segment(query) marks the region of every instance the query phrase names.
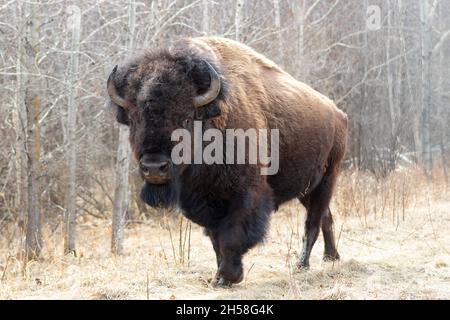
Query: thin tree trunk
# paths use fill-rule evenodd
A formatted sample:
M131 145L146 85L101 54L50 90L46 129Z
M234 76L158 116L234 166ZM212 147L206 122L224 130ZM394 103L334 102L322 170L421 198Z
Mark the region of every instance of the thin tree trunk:
M366 164L364 161L366 159L366 155L364 147L366 145L365 140L366 121L365 112L367 101L367 85L365 81L361 86L361 99L359 113L358 125L357 144L357 157L358 155L357 164L357 168L360 169ZM362 58L363 62L362 69L363 74L366 74L368 67L368 58L370 50L369 49L368 33L366 31L363 35L364 42L362 54ZM363 12L363 22L366 17L366 9L368 5L367 0L365 0L365 4Z
M112 234L111 249L113 254L120 255L123 251L123 239L125 218L129 202L129 180L130 148L128 139L129 133L128 126L120 125L119 132L119 137L117 154L116 173L116 186L115 190L112 223ZM135 14L135 0L129 0L128 16L129 18L128 25L129 29L128 50L132 50L134 46Z
M445 115L445 99L444 92L445 82L444 73L446 69L445 66L445 54L444 50L445 46L441 45L439 49L439 85L440 91L438 94L438 110L437 114ZM448 181L448 162L446 156L445 146L444 144L446 129L445 117L439 121L440 133L440 147L442 168L445 179ZM441 1L439 4L439 22L441 30L446 30L446 26L445 19L446 18L445 11L444 3Z
M395 141L394 143L396 128L396 122L394 108L394 95L395 89L393 84L395 75L394 68L394 62L391 62L391 45L392 39L391 30L393 24L392 22L394 14L394 9L392 4L392 0L388 0L387 6L388 6L387 28L386 51L386 69L388 88L387 87L388 95L388 100L390 123L390 132L389 165L389 169L393 170L394 162L393 164L394 159L393 152L394 154Z
M279 0L273 0L275 24L277 41L277 46L278 60L281 67L284 67L284 60L282 40L281 27L281 20L280 5Z
M42 247L41 217L39 195L39 180L40 142L40 129L38 120L41 107L41 99L38 94L39 84L39 79L34 79L30 76L27 76L26 83L25 101L26 113L26 139L25 146L27 158L27 202L28 206L27 215L26 242L26 256L27 260L35 259L39 257ZM24 15L27 19L26 35L29 46L27 50L27 68L29 72L37 73L35 61L35 57L38 51L39 37L39 23L35 9L36 4L24 3Z
M244 0L238 0L236 1L235 20L235 39L238 41L242 41L242 28L243 16L244 4Z
M308 68L306 59L305 54L305 13L306 7L305 0L299 0L294 2L294 14L296 18L298 25L297 52L296 62L296 69L298 74L303 80L307 80L308 76Z
M29 260L38 258L42 248L41 217L39 195L39 185L38 181L39 173L40 145L40 132L38 123L38 119L41 106L41 100L39 96L31 92L27 92L26 98L27 110L28 135L27 139L28 173L27 181L28 195L28 213L26 239L27 248L26 252L26 256Z
M76 236L75 232L77 212L76 203L77 192L76 191L76 169L77 157L76 150L77 146L76 139L76 119L78 104L76 97L77 92L76 88L78 77L79 56L81 19L80 9L75 6L71 6L70 16L68 22L68 26L71 31L71 54L69 68L69 86L68 90L69 94L68 105L67 130L68 153L67 157L68 179L66 195L66 199L67 203L66 207L65 226L65 236L64 249L65 253L75 252L75 242Z
M395 169L397 157L397 143L399 127L397 122L398 122L400 103L402 80L402 61L391 61L392 57L398 55L399 49L392 44L397 44L401 34L397 31L401 26L399 15L401 8L401 2L389 0L388 3L387 33L386 48L386 59L388 91L388 100L390 123L390 130L389 157L388 169L393 170ZM394 28L394 26L398 26L400 24L399 28Z
M432 35L432 31L431 20L429 16L430 9L428 1L420 1L421 11L421 19L422 65L422 80L421 84L422 88L422 116L421 123L422 145L422 164L428 177L431 178L432 164L431 142L430 131L430 113L432 106L431 67L431 63L432 49L431 45Z
M205 36L209 34L210 34L209 28L210 30L209 19L209 0L203 0L202 3L203 12L202 25L202 31Z
M13 125L14 125L16 135L15 140L15 162L16 184L15 206L18 211L18 221L19 225L23 226L25 219L25 213L27 206L25 194L26 194L26 168L27 162L25 146L26 132L26 110L24 102L23 88L22 61L25 55L23 45L22 36L19 36L17 42L17 47L16 70L17 75L15 97L15 105L12 114ZM22 4L17 1L16 8L16 18L18 29L23 22Z

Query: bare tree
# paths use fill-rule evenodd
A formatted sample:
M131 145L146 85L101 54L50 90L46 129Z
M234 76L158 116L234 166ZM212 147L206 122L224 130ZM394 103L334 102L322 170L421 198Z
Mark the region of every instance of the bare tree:
M76 201L77 194L76 189L77 182L76 178L77 152L76 129L76 118L78 106L78 102L76 98L79 62L79 56L81 24L81 15L80 8L76 6L69 6L67 12L69 15L67 26L71 33L71 53L69 66L68 83L68 92L69 94L67 115L67 141L68 145L67 166L68 179L66 197L65 234L65 240L64 247L65 253L73 252L75 255L75 240L76 236L75 232L77 212Z
M422 72L422 79L421 84L422 88L421 92L422 96L421 125L422 143L422 161L427 175L431 177L432 163L431 141L430 128L430 115L432 104L431 62L432 54L432 29L430 7L428 0L420 1L421 9L421 48L422 56L421 60Z
M298 27L297 48L297 61L300 62L304 55L304 42L305 14L305 0L301 0L294 2L293 6L294 10L294 15L296 19Z
M274 12L275 25L276 31L275 29L277 41L278 57L278 58L282 67L284 63L283 50L282 34L281 23L281 18L280 5L279 0L273 0Z
M447 110L446 105L447 100L445 96L444 89L446 87L445 66L446 68L445 59L445 49L444 43L449 43L450 39L450 23L445 19L446 15L446 12L450 10L450 4L441 1L439 4L439 25L441 32L440 39L432 51L435 52L439 55L439 71L438 78L439 76L438 84L439 92L437 114L442 116L439 126L440 131L439 136L439 141L442 163L442 169L447 181L449 176L447 167L449 162L448 163L445 148L445 128L447 124L445 122L445 111Z
M117 155L116 174L116 185L114 197L112 232L112 236L111 249L114 254L120 255L123 251L123 239L125 216L128 208L129 198L128 194L129 192L129 178L128 178L130 162L130 149L128 140L129 132L128 126L120 125ZM135 16L135 0L129 0L128 9L128 28L129 32L128 37L128 49L131 51L134 46Z
M27 114L24 102L24 88L23 81L25 80L22 74L23 69L22 62L24 59L25 55L23 43L23 37L20 35L17 40L17 52L15 69L17 73L15 91L15 100L12 115L13 124L15 128L15 140L14 144L15 154L16 186L15 208L18 208L18 221L22 226L26 218L24 212L27 208L26 197L26 175L27 163L25 146L26 134L26 128ZM23 26L25 26L25 21L23 11L23 3L17 2L15 7L17 26L18 30L22 30Z
M235 39L238 41L242 41L242 30L243 16L244 4L244 0L236 0L235 19Z
M387 17L386 55L386 69L388 98L390 130L390 134L389 157L388 162L389 170L395 169L396 162L397 144L398 117L399 104L399 92L401 84L401 68L402 64L401 61L392 61L394 56L392 53L398 51L398 48L393 48L392 44L397 42L398 36L397 28L393 27L399 23L398 15L399 9L397 1L388 0L387 4L388 8Z
M209 0L202 0L202 10L203 14L202 23L202 31L204 35L208 35L210 33L209 16Z
M27 159L27 205L28 207L26 237L26 255L27 259L34 259L39 257L42 247L41 215L40 206L40 191L39 180L40 172L39 168L41 141L40 140L40 125L38 120L41 107L41 98L39 95L39 80L31 76L27 76L25 81L25 93L26 123L26 134L25 147ZM39 23L37 10L38 4L24 3L24 16L26 20L26 29L25 33L26 45L26 67L28 72L38 74L38 67L35 62L36 56L39 51Z

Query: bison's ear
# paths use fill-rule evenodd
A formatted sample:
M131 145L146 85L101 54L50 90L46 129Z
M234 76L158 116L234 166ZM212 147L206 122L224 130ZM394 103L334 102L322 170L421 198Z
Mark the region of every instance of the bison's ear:
M207 63L203 60L194 60L193 68L192 68L190 73L189 75L197 89L197 94L203 94L209 89L211 84L210 69Z
M187 56L178 59L178 63L182 68L197 89L197 94L203 94L209 89L211 81L209 67L207 63L204 60Z
M116 106L117 111L116 112L116 119L118 123L129 126L129 120L128 116L126 112L122 107Z
M107 103L108 111L111 112L112 115L115 115L116 119L117 122L124 125L129 125L129 119L128 115L125 110L121 107L119 106L111 100L110 99Z

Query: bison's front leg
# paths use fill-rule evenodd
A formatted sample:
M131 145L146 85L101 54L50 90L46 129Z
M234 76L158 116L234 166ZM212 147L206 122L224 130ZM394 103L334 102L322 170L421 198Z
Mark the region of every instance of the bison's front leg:
M267 187L267 191L249 192L242 196L236 196L230 206L229 213L221 222L218 228L209 231L210 236L217 256L218 270L212 285L225 286L229 286L234 283L240 283L243 279L243 272L242 257L247 251L258 243L262 241L265 235L269 216L273 208L272 192Z
M229 286L234 283L240 283L243 279L243 274L242 255L250 248L246 248L236 241L232 240L226 234L222 234L218 237L220 237L219 251L216 253L218 264L218 270L214 279L212 283L215 286ZM229 231L233 232L232 230Z
M205 231L206 234L210 239L213 246L216 256L217 267L219 267L221 262L221 256L219 244L217 234L218 233L206 228Z

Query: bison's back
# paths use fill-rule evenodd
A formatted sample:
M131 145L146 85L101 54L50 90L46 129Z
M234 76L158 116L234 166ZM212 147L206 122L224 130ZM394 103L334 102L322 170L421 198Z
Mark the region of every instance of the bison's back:
M280 129L280 169L276 175L269 176L268 180L274 191L277 205L312 190L320 181L328 167L338 165L345 153L347 122L346 115L329 99L309 86L295 79L270 60L247 46L232 40L212 37L190 38L191 45L210 57L220 68L227 85L226 103L228 108L226 126L230 128L261 128Z
M279 203L289 200L302 194L306 194L314 189L321 179L328 168L338 166L345 153L347 122L345 114L337 108L331 100L307 85L296 80L284 72L269 71L263 79L270 103L264 112L269 127L280 129L280 169L277 175L268 177Z

